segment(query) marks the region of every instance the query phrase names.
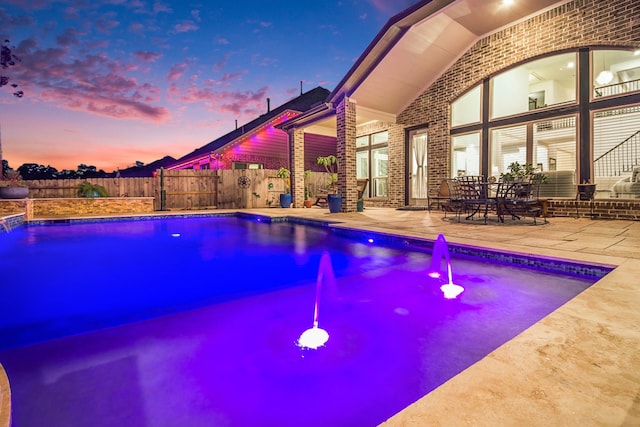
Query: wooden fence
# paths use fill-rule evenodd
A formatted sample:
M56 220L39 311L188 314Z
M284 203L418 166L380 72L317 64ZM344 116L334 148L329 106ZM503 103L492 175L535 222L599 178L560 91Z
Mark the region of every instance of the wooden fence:
M69 198L78 197L78 186L84 181L103 186L111 197L154 197L155 193L155 178L91 178L87 179L69 179L47 180L31 180L25 181L29 187L29 198Z
M77 197L78 186L84 181L103 186L111 197L154 197L154 210L220 209L279 207L279 194L284 191L285 183L283 179L276 177L276 170L158 170L155 177L139 178L102 178L51 180L32 180L26 181L30 189L29 198L68 198ZM313 194L326 186L328 174L312 172L307 184Z

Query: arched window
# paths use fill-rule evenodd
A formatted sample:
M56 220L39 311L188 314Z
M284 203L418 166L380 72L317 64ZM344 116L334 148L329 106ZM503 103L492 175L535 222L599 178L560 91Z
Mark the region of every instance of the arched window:
M576 184L582 180L597 184L597 197L640 197L640 51L620 49L583 49L573 52L566 52L535 59L515 66L486 79L479 85L475 86L451 104L451 163L453 176L463 173L499 177L513 161L530 164L547 175L548 181L543 195L551 197L575 197ZM633 176L638 176L638 185L630 185ZM482 105L488 105L488 111L482 114Z

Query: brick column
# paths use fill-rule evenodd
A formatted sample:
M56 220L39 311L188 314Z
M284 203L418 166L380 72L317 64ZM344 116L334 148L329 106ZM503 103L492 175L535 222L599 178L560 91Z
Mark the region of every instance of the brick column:
M337 133L337 139L336 154L338 166L338 193L342 195L342 212L354 212L357 208L356 167L356 104L345 96L336 107Z
M300 129L293 129L288 131L289 147L289 162L291 174L291 182L292 202L294 208L302 208L304 203L304 130Z

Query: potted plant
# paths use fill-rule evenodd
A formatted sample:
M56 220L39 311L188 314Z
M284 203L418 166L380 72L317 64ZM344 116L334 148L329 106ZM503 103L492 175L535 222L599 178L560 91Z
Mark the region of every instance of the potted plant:
M29 189L27 186L20 173L16 171L8 171L0 181L0 198L7 199L20 199L27 198L29 194Z
M517 161L511 163L508 167L505 173L500 174L500 180L503 182L523 183L519 186L521 191L518 192L518 196L525 196L530 193L533 184L535 189L538 185L547 181L547 176L536 170L536 168L531 164L521 164ZM535 193L537 197L537 191Z
M325 170L329 175L328 182L328 187L330 192L327 196L327 202L331 213L335 213L340 212L342 204L342 196L337 193L337 182L338 178L337 169L337 159L333 154L328 156L319 156L317 159L317 163L323 166Z
M78 197L86 198L105 197L109 197L107 190L103 186L85 181L78 185L77 193Z
M304 198L305 198L304 202L304 206L307 208L311 208L312 206L312 199L313 195L310 188L309 182L311 175L311 170L305 170L304 175Z
M536 171L532 164L525 164L521 165L518 161L511 163L508 167L505 173L500 174L500 180L504 182L509 182L520 181L525 180L534 175Z
M286 192L280 194L280 206L283 208L290 208L291 204L291 195L289 190L290 184L290 170L284 167L280 167L276 173L276 177L284 179L284 191Z

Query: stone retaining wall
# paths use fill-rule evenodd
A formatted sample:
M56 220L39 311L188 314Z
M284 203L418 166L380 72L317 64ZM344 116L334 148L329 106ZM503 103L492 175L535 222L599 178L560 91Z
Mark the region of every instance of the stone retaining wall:
M123 198L109 197L107 198L59 198L25 199L16 200L4 199L0 200L0 216L4 216L19 213L25 213L27 220L35 218L52 217L71 217L122 214L142 214L154 212L154 197L129 197Z

